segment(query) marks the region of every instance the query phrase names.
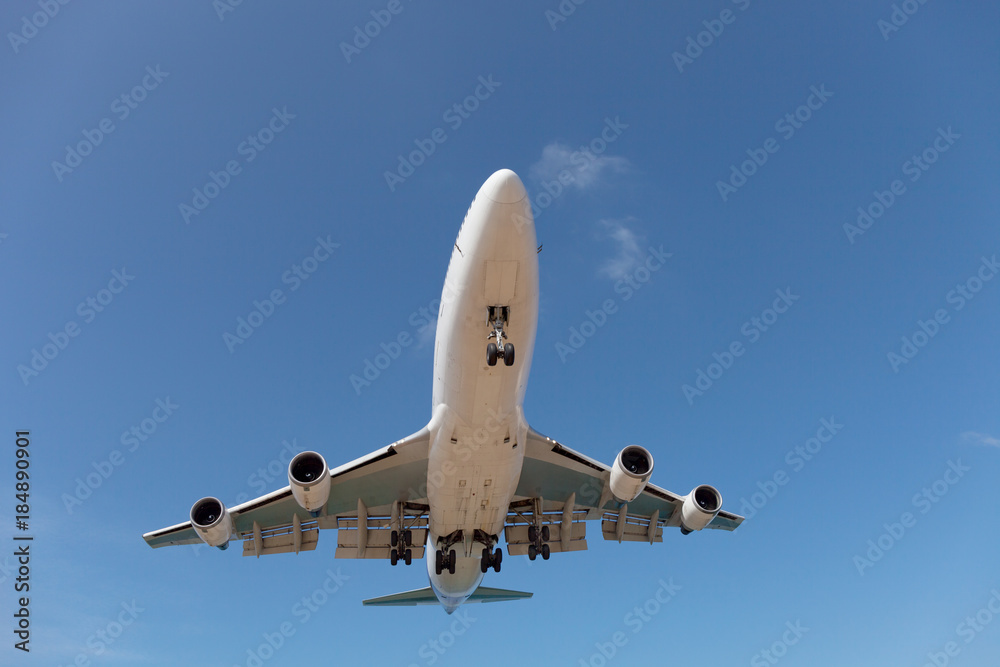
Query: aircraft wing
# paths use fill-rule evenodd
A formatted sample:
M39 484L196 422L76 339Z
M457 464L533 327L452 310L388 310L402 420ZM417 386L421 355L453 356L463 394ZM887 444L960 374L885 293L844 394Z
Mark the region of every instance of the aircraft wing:
M621 507L610 492L611 467L575 451L529 427L520 480L508 515L507 538L509 552L514 555L528 552L528 525L535 521L536 526L548 525L551 535L548 541L552 551L570 551L586 549L584 521L602 518L602 532L605 540L662 542L662 529L666 527L681 527L681 509L685 497L648 483L638 497ZM733 531L742 523L744 517L721 510L705 528Z
M331 479L330 497L316 518L296 503L289 486L228 509L233 527L232 537L245 538L244 555L257 555L315 549L320 528L347 528L346 533L357 533L358 517L364 515L363 527L384 528L385 544L383 549L379 539L373 540L367 554L363 542L343 551L338 548L337 557L389 557L389 527L393 517L407 520L406 528L420 528L426 524L414 521L414 514L423 514L420 501L426 502L427 463L429 450L429 431L427 427L386 447L329 471ZM147 533L143 537L152 548L183 544L202 544L200 538L189 521Z

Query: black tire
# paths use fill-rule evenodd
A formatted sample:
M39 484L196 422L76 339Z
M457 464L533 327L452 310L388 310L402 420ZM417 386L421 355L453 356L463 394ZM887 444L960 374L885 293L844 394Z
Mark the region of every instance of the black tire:
M548 560L550 556L550 548L548 544L543 544L541 548L541 553L544 560Z
M390 561L392 566L396 566L398 561L398 553L396 549L391 549L390 554Z
M412 550L408 548L408 549L405 550L404 555L404 561L406 565L411 565L412 561Z
M405 530L403 534L404 542L404 546L413 546L412 535L412 530Z
M528 539L529 543L533 543L537 542L537 530L534 525L530 525L528 529Z
M490 564L489 559L489 550L485 547L482 552L481 565L481 572L486 573L489 568Z
M436 574L439 575L443 572L443 554L441 550L436 550L435 568Z
M504 344L504 362L506 366L512 366L514 362L515 356L515 352L514 345L510 343Z
M398 543L398 534L396 530L392 530L390 534L390 544L392 547L396 547Z
M495 572L499 573L501 570L502 554L502 550L498 548L494 553L493 560L493 568Z
M487 362L489 366L495 366L497 361L498 349L495 343L489 343L487 347Z
M449 556L448 569L450 574L454 575L456 570L457 556L455 550L451 550Z
M533 561L536 559L538 551L534 544L530 544L528 548L528 552L529 560Z
M541 532L541 538L543 542L548 542L550 538L550 533L548 525L542 527Z

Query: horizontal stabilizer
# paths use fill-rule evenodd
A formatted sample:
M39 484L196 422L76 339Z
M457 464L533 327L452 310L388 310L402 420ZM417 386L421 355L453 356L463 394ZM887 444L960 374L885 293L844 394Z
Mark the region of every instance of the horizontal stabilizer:
M431 587L420 589L364 600L362 605L369 606L409 606L435 604L440 604ZM486 602L496 602L523 599L532 597L532 593L479 586L465 603Z

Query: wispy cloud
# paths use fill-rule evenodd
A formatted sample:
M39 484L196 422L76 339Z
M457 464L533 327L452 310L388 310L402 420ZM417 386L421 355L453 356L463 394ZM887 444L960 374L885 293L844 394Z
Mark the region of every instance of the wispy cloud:
M627 226L634 218L626 218L624 219L603 219L598 222L602 238L610 239L616 247L616 253L613 257L602 262L599 268L599 273L614 280L618 280L631 273L643 259L644 256L639 235Z
M996 447L1000 447L1000 439L987 434L970 431L966 432L962 433L962 437L965 441L981 445Z
M588 151L574 150L570 146L557 142L552 142L543 148L541 158L530 167L530 176L537 181L546 182L557 180L564 186L583 191L599 183L604 175L610 172L618 173L623 172L629 167L629 161L624 157L601 155L596 155Z

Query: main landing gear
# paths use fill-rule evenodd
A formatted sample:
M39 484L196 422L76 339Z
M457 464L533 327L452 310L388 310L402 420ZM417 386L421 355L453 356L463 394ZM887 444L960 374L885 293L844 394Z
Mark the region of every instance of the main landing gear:
M446 568L450 574L455 574L456 569L457 557L456 551L452 549L446 555L442 549L438 549L436 552L435 567L436 574L440 575Z
M529 560L534 561L539 553L542 555L543 560L548 560L550 556L550 548L547 543L550 537L549 528L547 525L542 525L540 532L534 525L530 525L528 529L528 538L530 543L528 549Z
M488 322L494 328L487 338L492 341L487 345L487 362L489 366L495 366L498 358L502 358L506 366L513 366L515 354L514 344L503 342L507 337L504 328L508 321L509 315L509 306L488 306Z
M402 540L400 540L400 533L396 530L392 530L390 536L391 549L390 552L390 559L391 565L395 566L399 560L403 560L406 565L412 564L412 550L408 547L412 547L412 532L409 530L404 530L402 534Z
M502 549L498 548L494 550L488 547L482 549L481 568L481 572L485 573L492 567L494 571L499 573L501 569L502 555Z

